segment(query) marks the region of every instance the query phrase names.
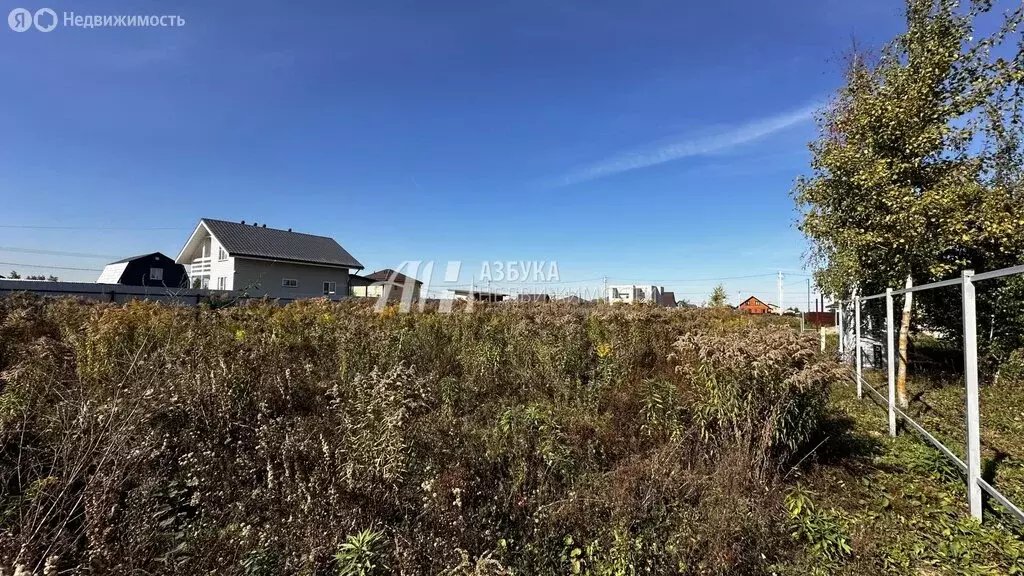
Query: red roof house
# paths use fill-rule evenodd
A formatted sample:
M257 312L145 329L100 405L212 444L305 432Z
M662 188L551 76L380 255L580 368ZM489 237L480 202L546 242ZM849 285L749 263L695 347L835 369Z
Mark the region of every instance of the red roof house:
M766 314L771 312L771 307L767 304L755 297L752 296L742 302L738 307L739 310L753 314Z

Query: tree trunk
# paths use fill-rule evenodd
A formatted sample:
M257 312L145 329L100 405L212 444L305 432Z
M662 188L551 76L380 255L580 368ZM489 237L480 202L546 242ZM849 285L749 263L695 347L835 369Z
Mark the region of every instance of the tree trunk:
M913 298L913 292L908 292L904 294L904 304L899 333L898 350L898 370L896 378L896 391L898 404L905 409L908 405L908 400L906 386L906 381L908 358L907 354ZM910 289L913 285L912 277L909 273L906 279L905 288Z

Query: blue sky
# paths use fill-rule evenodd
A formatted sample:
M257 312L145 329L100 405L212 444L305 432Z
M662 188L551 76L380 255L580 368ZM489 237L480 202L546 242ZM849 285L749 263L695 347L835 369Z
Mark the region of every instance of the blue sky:
M855 36L861 44L877 48L902 27L900 3L889 0L797 0L782 2L575 1L543 2L438 1L322 2L132 2L19 0L4 5L85 14L180 14L184 27L83 29L59 27L51 33L0 31L0 257L0 261L77 268L101 268L107 259L160 250L174 257L201 216L247 221L333 236L371 270L410 260L464 261L465 280L485 261L556 261L563 286L596 286L594 279L661 283L690 300L702 300L713 283L689 280L766 274L724 282L733 298L750 292L775 301L775 270L802 272L804 247L789 194L795 176L807 172L806 142L814 136L813 112L841 82L842 56ZM807 299L804 276L788 276L786 305L802 304ZM97 272L16 267L22 272L53 273L70 280L94 280Z

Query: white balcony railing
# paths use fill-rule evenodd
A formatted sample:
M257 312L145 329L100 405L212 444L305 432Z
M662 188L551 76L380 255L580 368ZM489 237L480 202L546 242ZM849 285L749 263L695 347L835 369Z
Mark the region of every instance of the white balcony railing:
M211 257L195 258L190 267L190 276L193 277L210 274L211 268Z

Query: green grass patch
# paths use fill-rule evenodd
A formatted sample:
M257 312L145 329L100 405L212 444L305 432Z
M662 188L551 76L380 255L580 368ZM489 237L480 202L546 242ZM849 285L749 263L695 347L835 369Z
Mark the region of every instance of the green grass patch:
M913 431L901 429L896 438L889 438L886 410L867 395L858 401L853 382L835 387L832 395L833 435L816 463L800 473L800 490L810 494L816 508L829 511L829 516L848 540L851 552L840 557L817 554L812 546L803 557L782 568L780 573L865 574L1024 574L1024 528L1012 516L988 508L983 526L969 516L964 480L953 464ZM925 428L938 434L954 451L963 447L952 441L952 424L941 429L939 416L926 417L924 408L915 411ZM922 398L950 412L957 405L953 387L933 387ZM1005 493L1020 493L1019 477L1000 472L999 482ZM1003 405L1001 426L1013 429L1012 408ZM993 403L1001 397L994 389L986 396ZM1006 440L1000 435L988 435L993 441ZM911 388L920 393L923 384L919 382ZM833 540L838 537L826 530Z

